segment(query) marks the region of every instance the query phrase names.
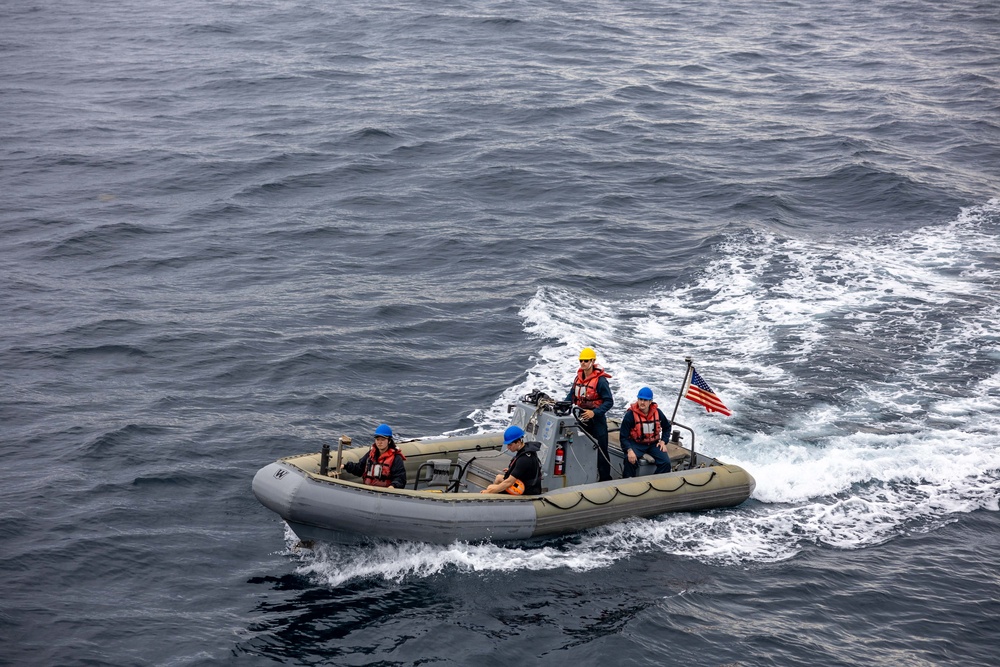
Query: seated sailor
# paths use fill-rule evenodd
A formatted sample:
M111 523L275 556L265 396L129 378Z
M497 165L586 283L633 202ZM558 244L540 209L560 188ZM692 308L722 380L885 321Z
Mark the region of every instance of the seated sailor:
M514 457L504 472L497 475L493 483L480 493L505 493L513 495L537 495L541 493L541 467L537 454L541 445L537 442L524 442L525 430L513 424L504 431L504 443L508 450L514 453Z
M373 486L384 487L404 488L406 484L405 458L396 446L391 429L387 424L381 424L376 429L374 443L371 448L357 463L347 461L340 468L351 474L361 476L364 484Z
M626 456L624 462L622 478L630 478L636 475L639 458L646 454L652 456L656 465L655 474L670 472L671 464L664 438L670 433L671 423L653 400L653 393L650 388L644 387L637 393L637 400L629 406L621 422L619 435L622 449Z

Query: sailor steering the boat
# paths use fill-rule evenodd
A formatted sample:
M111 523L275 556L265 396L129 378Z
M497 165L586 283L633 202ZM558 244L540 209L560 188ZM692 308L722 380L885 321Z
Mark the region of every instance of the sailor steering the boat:
M599 450L597 460L598 481L606 481L612 479L608 445L608 427L606 414L615 404L608 380L611 376L596 363L596 351L590 347L586 347L581 350L579 357L579 369L566 400L571 402L581 410L580 417L582 427L595 441Z

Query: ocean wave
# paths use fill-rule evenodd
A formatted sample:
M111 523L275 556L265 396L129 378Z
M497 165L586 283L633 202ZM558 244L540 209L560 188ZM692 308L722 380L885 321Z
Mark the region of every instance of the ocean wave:
M124 244L137 242L166 233L166 232L151 225L120 222L99 225L73 231L70 235L57 241L34 241L30 243L41 251L42 257L49 259L74 258L116 251Z
M86 458L102 459L111 456L123 456L133 461L139 458L139 451L148 445L149 440L156 440L163 437L171 432L171 428L158 425L146 424L127 424L104 433L82 444L79 449L79 453Z

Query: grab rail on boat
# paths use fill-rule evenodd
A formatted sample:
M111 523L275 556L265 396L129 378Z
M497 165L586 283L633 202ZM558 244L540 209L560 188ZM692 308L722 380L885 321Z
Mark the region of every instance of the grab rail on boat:
M690 461L688 467L689 470L694 468L696 459L695 448L695 434L692 428L674 421L673 424L674 427L682 428L689 432L691 436L690 450L691 454ZM671 439L671 442L680 446L680 439L678 431L673 431Z

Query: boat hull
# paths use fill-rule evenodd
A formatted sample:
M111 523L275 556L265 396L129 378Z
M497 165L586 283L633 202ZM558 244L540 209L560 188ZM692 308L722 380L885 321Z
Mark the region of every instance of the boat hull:
M695 452L693 431L689 447L683 447L677 430L666 447L674 471L657 475L651 459L638 461L638 477L596 482L598 448L570 408L535 392L510 407L511 423L522 427L529 439L538 443L537 455L541 469L543 494L535 496L478 493L506 471L511 459L503 454L503 434L499 432L418 439L398 443L412 488L402 489L365 486L357 476L333 474L339 462L359 462L369 446L350 448L338 453L336 458L318 453L286 457L259 470L253 481L253 491L262 504L278 514L302 540L353 542L365 538L396 539L437 543L523 540L578 531L632 517L650 517L669 512L737 506L751 496L756 482L744 469ZM617 443L617 429L612 429L611 467L621 471L624 455Z
M471 493L449 493L377 488L308 472L283 459L261 469L254 478L253 491L262 504L283 518L300 539L349 543L364 538L397 539L437 543L523 540L578 531L632 517L650 517L668 512L700 510L738 505L749 497L754 487L754 479L739 466L722 465L553 490L539 496L525 497Z

